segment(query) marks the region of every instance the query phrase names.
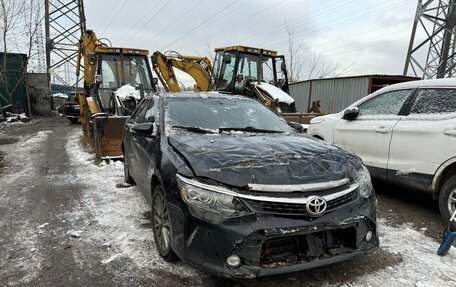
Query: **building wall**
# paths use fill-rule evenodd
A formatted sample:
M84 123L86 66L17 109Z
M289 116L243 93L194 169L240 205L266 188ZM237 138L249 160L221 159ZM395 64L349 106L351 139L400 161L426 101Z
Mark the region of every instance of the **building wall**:
M369 82L369 77L360 77L358 78L347 78L339 79L335 78L331 79L318 80L312 82L311 99L312 101L319 100L321 106L326 113L335 113L342 110L352 103L365 96L368 94Z
M290 95L295 99L298 112L307 112L309 107L309 96L310 98L310 104L314 101L319 100L322 108L325 113L335 113L340 111L352 103L368 94L369 84L369 77L338 78L311 80L290 84Z
M294 83L289 85L290 95L290 96L294 98L297 111L301 113L306 113L308 110L309 91L310 85L310 81L306 81L304 82Z
M47 115L51 115L51 107L52 109L51 100L52 100L49 93L49 87L47 75L46 73L28 73L27 75L28 93L29 91L32 112L33 114L46 116Z

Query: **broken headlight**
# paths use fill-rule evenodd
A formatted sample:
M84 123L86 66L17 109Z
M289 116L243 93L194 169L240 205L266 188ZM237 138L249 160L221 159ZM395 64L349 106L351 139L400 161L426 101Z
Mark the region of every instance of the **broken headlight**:
M190 207L193 214L199 218L211 221L217 221L222 218L238 216L246 214L248 211L244 205L239 200L236 196L236 193L222 187L205 184L195 180L190 179L177 175L177 181L180 194L185 203Z
M359 193L362 197L367 198L369 197L373 188L369 171L367 169L363 164L362 168L355 171L354 178L354 179L359 185L358 189Z

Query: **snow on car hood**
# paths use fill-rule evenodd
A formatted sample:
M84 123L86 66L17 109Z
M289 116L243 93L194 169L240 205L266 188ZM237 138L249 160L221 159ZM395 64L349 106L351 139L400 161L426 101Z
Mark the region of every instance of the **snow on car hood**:
M257 84L257 87L261 90L268 93L269 95L275 99L278 99L280 103L281 102L288 104L292 104L295 100L289 95L276 86L266 83L260 83L262 84Z
M298 184L322 182L342 179L348 176L348 154L337 148L328 144L300 135L273 134L269 135L233 135L229 134L215 135L191 135L183 132L181 136L176 133L169 137L169 142L188 162L197 177L212 179L228 185L243 187L250 183L265 184Z

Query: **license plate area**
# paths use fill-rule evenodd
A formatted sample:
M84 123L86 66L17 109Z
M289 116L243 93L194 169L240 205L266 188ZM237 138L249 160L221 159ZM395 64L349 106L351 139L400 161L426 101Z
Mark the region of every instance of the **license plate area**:
M266 239L262 244L260 260L261 266L267 268L285 266L311 261L317 259L323 259L354 251L356 248L356 227L347 227L349 228L329 230L306 234L287 236L274 237Z

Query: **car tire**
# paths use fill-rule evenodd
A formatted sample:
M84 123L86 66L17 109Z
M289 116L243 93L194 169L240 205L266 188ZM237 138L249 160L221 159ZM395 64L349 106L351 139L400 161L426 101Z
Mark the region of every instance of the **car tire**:
M445 224L448 224L450 218L456 208L456 175L453 176L446 180L440 191L439 198L439 206L440 212L444 220ZM452 223L452 228L456 228L456 223Z
M178 259L171 246L172 239L172 235L170 222L168 209L168 205L164 191L161 186L157 186L153 191L152 200L152 223L154 238L155 245L159 253L165 260L170 262L174 261Z
M69 120L72 124L76 124L78 122L78 118L68 118Z
M129 171L129 167L126 157L124 160L124 177L125 183L130 184L135 184L135 182L133 178L131 176Z

